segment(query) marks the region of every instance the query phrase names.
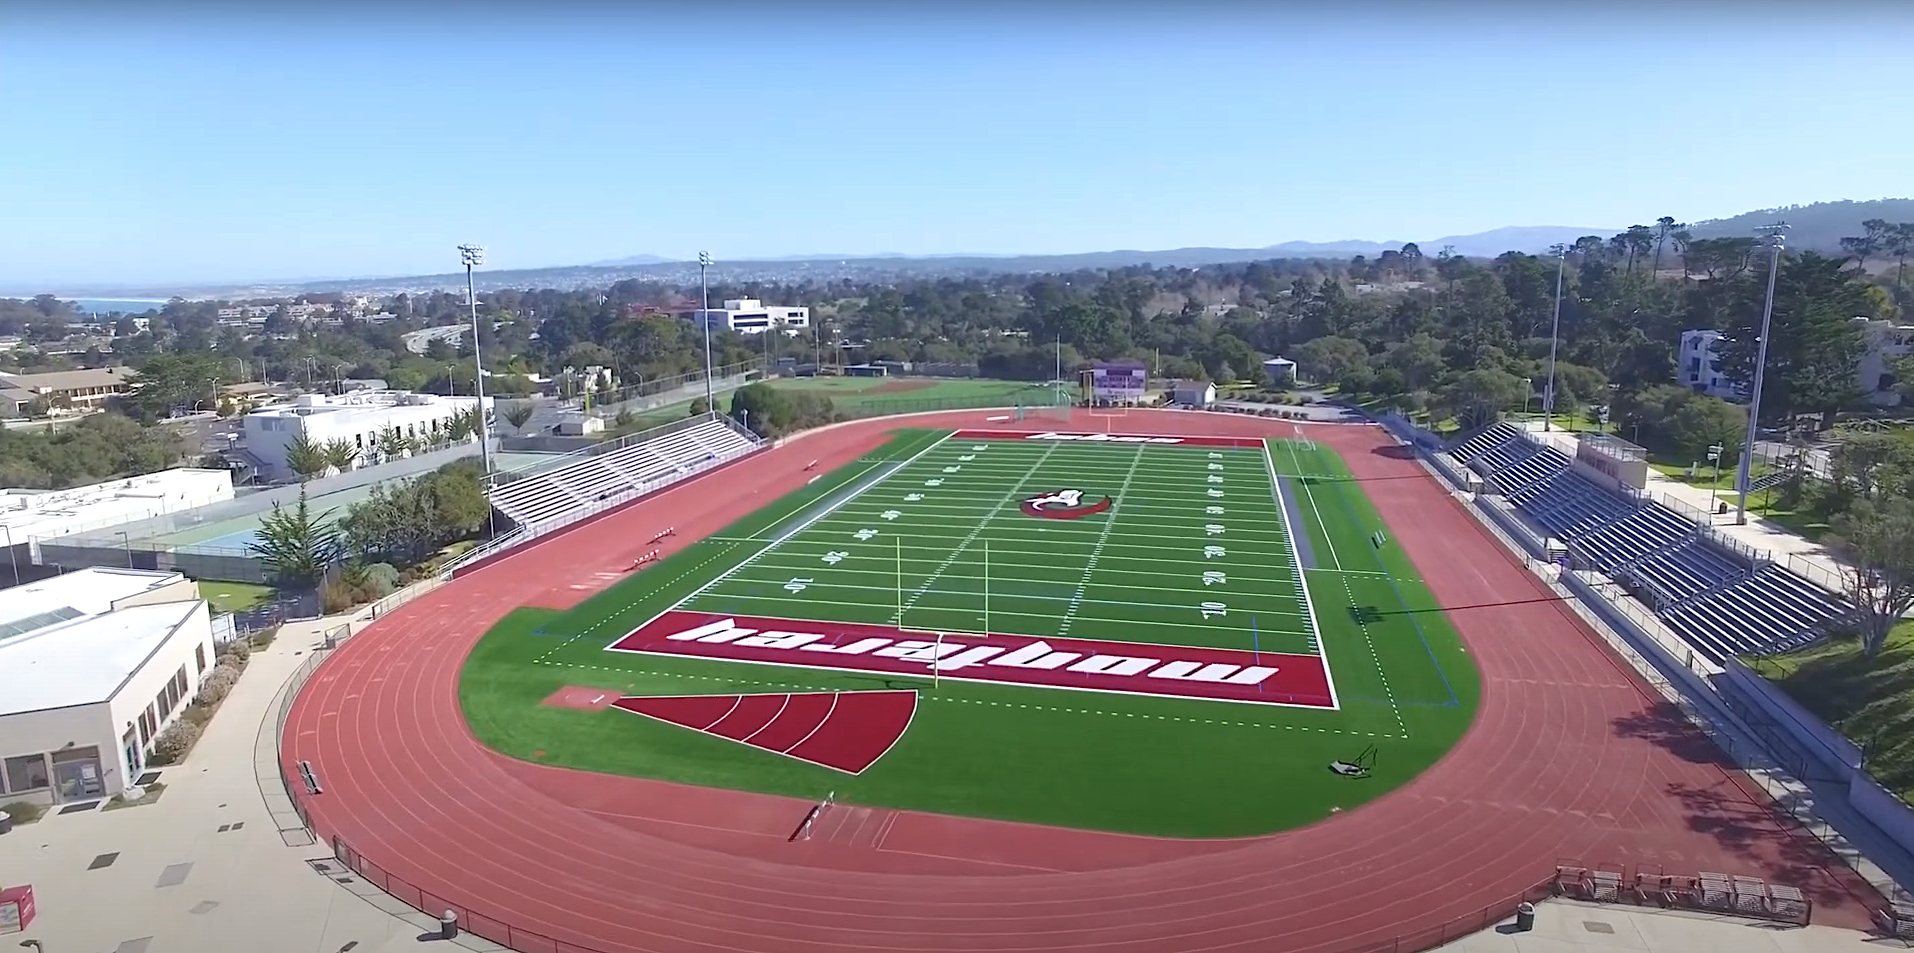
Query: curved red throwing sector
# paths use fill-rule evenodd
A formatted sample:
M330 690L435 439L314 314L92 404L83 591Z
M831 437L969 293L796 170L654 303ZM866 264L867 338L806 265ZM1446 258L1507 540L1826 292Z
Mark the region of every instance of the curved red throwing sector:
M916 708L917 692L908 690L875 690L871 691L626 697L612 703L615 708L850 774L862 773L894 747L910 724Z

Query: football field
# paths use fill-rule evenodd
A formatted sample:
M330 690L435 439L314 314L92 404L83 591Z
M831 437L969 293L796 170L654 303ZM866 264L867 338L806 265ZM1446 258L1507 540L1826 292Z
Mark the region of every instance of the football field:
M905 431L887 447L564 613L529 608L511 616L480 643L461 683L466 716L481 739L508 754L577 767L862 804L1148 833L1212 836L1280 831L1358 805L1413 777L1457 740L1475 710L1477 679L1454 634L1334 453L1304 439L1176 438L1088 434ZM553 706L548 699L567 687L617 699L617 709Z

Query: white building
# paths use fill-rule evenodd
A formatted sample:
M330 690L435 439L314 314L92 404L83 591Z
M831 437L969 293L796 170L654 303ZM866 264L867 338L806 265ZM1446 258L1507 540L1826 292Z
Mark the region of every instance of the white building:
M1297 365L1295 361L1280 357L1264 360L1262 364L1265 375L1272 385L1294 384L1297 380L1296 375Z
M1739 384L1724 377L1720 369L1719 343L1723 337L1717 330L1685 330L1681 336L1677 357L1676 380L1683 386L1700 393L1724 399L1741 399L1743 395Z
M1214 382L1185 380L1176 382L1172 387L1171 400L1176 404L1193 407L1204 408L1214 403L1218 394Z
M231 472L224 470L177 468L156 473L63 490L0 489L0 547L5 547L4 565L0 565L0 587L14 585L16 568L38 562L37 544L75 533L110 528L169 513L181 512L234 498Z
M471 412L475 397L453 397L392 391L374 391L339 395L301 395L290 402L253 411L243 418L247 452L259 462L266 477L274 479L296 476L286 463L289 449L302 440L322 446L334 440L345 440L358 451L357 465L365 465L380 459L380 435L395 430L419 448L445 444L452 419L458 414ZM492 397L485 398L488 418L493 406Z
M1856 317L1855 321L1862 324L1862 335L1868 346L1857 368L1858 384L1871 402L1879 406L1897 406L1902 403L1892 366L1895 361L1908 355L1914 342L1914 326L1897 325L1892 322Z
M42 803L70 803L111 797L138 778L150 759L154 740L182 714L214 660L214 641L207 607L194 582L179 573L89 568L0 592L0 801L27 800Z
M694 322L711 325L714 329L727 327L740 333L751 334L761 333L768 328L775 326L785 329L787 333L796 333L796 329L810 327L809 307L791 307L767 306L755 299L726 299L722 308L706 310L695 309L689 313Z
M1869 401L1879 406L1894 406L1901 403L1891 365L1895 360L1908 354L1914 342L1914 327L1863 317L1853 318L1865 343L1865 350L1856 367L1856 385ZM1677 358L1677 382L1700 393L1731 400L1746 400L1746 384L1730 379L1721 372L1719 350L1722 334L1712 330L1683 331Z

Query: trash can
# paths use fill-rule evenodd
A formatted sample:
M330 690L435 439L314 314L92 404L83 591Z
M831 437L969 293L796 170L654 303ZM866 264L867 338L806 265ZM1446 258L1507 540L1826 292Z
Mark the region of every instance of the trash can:
M1535 922L1535 908L1533 904L1528 902L1522 902L1517 906L1515 927L1518 932L1527 932L1533 930Z
M4 810L0 810L0 834L7 834L12 828L13 822L10 814Z
M447 940L457 939L459 930L456 911L447 910L440 919L440 939Z

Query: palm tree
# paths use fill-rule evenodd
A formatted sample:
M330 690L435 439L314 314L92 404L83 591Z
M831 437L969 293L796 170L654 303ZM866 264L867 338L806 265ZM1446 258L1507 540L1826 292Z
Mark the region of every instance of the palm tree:
M408 448L408 442L404 434L395 426L390 426L379 433L376 441L378 450L384 460L391 460L398 459Z
M303 482L323 473L332 465L325 448L301 434L288 444L286 450L286 466Z
M342 473L351 470L362 454L354 441L341 437L328 440L321 448L329 467Z
M530 401L516 401L507 405L502 414L503 419L512 426L515 431L522 429L535 413L535 405Z
M474 415L466 409L461 409L446 419L445 428L445 437L452 442L461 442L469 438L475 432Z

